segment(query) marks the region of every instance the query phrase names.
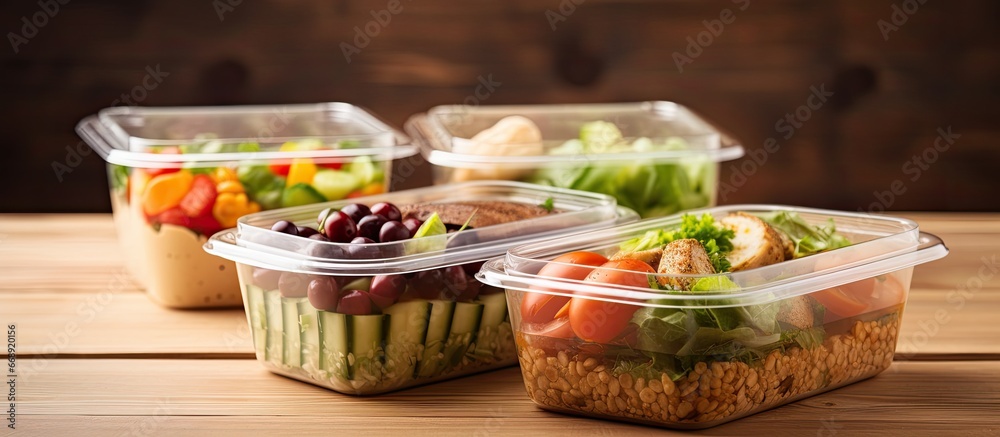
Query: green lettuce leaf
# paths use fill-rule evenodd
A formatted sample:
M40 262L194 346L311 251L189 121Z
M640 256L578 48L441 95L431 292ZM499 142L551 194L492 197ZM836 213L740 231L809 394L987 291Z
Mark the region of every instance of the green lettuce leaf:
M795 243L794 257L798 258L851 245L850 241L845 237L837 233L835 224L832 219L828 219L827 224L814 226L810 225L795 212L781 211L761 216L761 218L773 227L787 236Z
M707 213L699 217L692 215L683 215L681 226L674 230L652 230L639 237L625 242L620 245L620 249L627 252L647 250L663 246L675 240L692 238L698 240L705 248L716 272L727 272L731 266L725 256L734 249L731 239L735 236L733 231L716 225L714 217Z

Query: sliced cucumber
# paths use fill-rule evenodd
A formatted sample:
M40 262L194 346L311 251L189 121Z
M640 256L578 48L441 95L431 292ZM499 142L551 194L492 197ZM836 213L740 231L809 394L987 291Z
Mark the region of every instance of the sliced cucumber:
M285 189L282 195L282 207L288 207L306 205L320 202L324 202L328 199L315 188L309 184L300 182L293 185Z
M279 290L270 290L264 292L264 300L266 319L266 331L267 335L265 347L265 360L277 364L281 364L283 360L283 325L282 316L283 312L281 296Z
M264 290L259 287L252 285L246 285L246 303L248 310L248 319L249 327L252 337L257 358L263 360L267 336L266 321L266 313L264 299Z
M455 304L455 310L448 340L445 346L445 364L446 368L450 368L460 363L468 350L475 342L482 321L484 305L479 303L473 303L459 302Z
M349 380L363 378L371 380L380 378L383 360L382 343L386 328L384 315L371 315L355 316L323 311L319 311L321 347L320 352L320 368Z
M308 299L304 299L298 303L299 323L301 331L300 335L301 349L301 364L303 368L312 373L320 368L320 340L318 315L318 311L309 303Z
M359 185L366 185L383 180L384 175L382 167L379 163L373 161L370 156L359 156L352 161L348 166L347 170L358 179Z
M451 326L456 305L454 301L434 300L430 302L432 306L426 334L424 341L424 350L416 369L415 376L420 377L429 377L437 375L444 362L443 350L451 331Z
M345 198L348 194L362 186L362 183L357 176L347 172L335 170L321 170L314 175L312 183L316 190L328 199L333 200L339 200Z
M431 303L425 300L415 300L404 302L399 302L385 309L384 313L389 316L389 326L386 338L386 369L396 375L412 375L421 353L428 328L428 323L431 313Z
M351 379L352 375L351 368L348 363L349 341L348 343L349 334L347 326L347 315L332 312L318 311L319 333L321 342L320 353L320 368L346 379Z
M492 358L497 347L498 335L500 326L508 317L508 310L505 292L493 293L495 294L480 295L477 301L484 306L482 319L474 353L478 357L487 359Z
M282 361L285 365L295 367L301 367L301 353L302 349L301 345L298 304L306 298L281 298L282 311L283 331L283 348Z
M384 360L384 354L383 339L386 332L386 322L387 318L383 315L371 315L347 316L347 321L350 338L348 361L352 368L353 379L365 379L371 381L377 381L381 379Z

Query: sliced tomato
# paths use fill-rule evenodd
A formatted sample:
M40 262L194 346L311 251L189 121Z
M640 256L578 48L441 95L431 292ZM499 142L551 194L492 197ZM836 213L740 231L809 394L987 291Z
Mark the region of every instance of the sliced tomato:
M327 162L325 163L318 163L318 166L329 169L338 170L339 170L343 167L343 163L341 162Z
M607 262L606 258L599 254L582 251L563 254L546 265L538 272L538 276L563 279L582 280L596 267ZM521 312L523 323L545 323L554 319L557 312L569 302L569 297L540 293L528 293L524 295L521 305ZM541 289L536 287L532 289Z
M904 303L906 299L906 291L903 285L894 275L890 274L876 280L874 293L872 297L871 309L875 310L890 307Z
M523 330L527 333L535 335L555 338L568 339L573 338L574 334L568 318L562 318L558 319L555 319L543 324L525 324Z
M875 285L875 278L869 278L863 280L820 291L815 292L810 295L826 308L830 312L838 316L845 317L852 317L865 313L871 303Z
M190 217L196 217L211 216L213 206L215 202L217 193L216 186L213 180L208 175L200 174L194 177L191 187L182 199L179 206L184 213Z
M640 306L605 301L584 297L574 297L570 302L569 317L574 333L583 340L599 343L608 343L620 336L628 325L633 315ZM654 270L644 262L632 259L623 259L608 262L593 270L583 281L645 288L649 287L648 274L655 274Z

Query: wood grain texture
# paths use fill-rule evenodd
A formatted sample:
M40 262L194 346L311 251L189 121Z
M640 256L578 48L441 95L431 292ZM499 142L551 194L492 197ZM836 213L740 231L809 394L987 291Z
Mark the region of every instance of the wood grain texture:
M402 431L409 435L532 435L549 434L614 435L649 434L651 428L558 415L537 409L525 395L519 370L512 368L376 397L349 397L267 373L254 361L175 360L54 360L46 370L24 383L20 396L19 432L60 433L72 429L74 435L87 436L137 432L196 435L236 434L251 427L257 431L336 432L340 434L383 434ZM926 435L994 435L1000 427L1000 418L993 413L1000 408L1000 361L974 362L897 363L875 378L728 424L696 433L702 435L766 434L785 435L811 435L828 431L853 435L885 434Z
M249 357L252 351L243 310L183 311L164 309L152 303L129 280L121 265L122 261L110 215L2 215L0 219L0 271L0 315L21 325L20 353L32 355L103 356L141 353L153 357L165 354L197 354L214 357ZM899 359L947 359L958 354L1000 360L1000 343L993 340L991 320L1000 310L1000 274L981 282L981 287L967 287L970 279L975 286L984 259L991 260L1000 250L1000 214L945 214L905 213L901 215L916 220L923 230L940 235L952 250L947 258L916 268L911 293L905 313L898 347Z
M34 291L101 293L113 287L126 291L139 291L134 284L121 284L129 278L122 265L123 260L111 216L107 214L0 214L0 278L0 293ZM913 213L905 212L892 214L918 221L920 229L940 236L952 251L946 258L915 269L913 287L952 289L977 274L984 259L991 260L1000 255L1000 214ZM984 288L996 287L997 282L988 281Z
M143 354L157 356L225 355L246 358L253 358L253 347L244 309L182 311L160 307L140 292L58 293L36 291L22 294L0 293L0 320L6 323L16 323L18 327L18 353L24 355L38 355L46 357L68 355Z

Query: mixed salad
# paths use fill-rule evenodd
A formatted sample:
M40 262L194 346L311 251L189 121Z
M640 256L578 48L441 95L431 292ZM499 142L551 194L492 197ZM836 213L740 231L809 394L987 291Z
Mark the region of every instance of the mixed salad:
M590 283L634 287L687 298L654 300L655 306L606 301L558 289L531 287L536 290L563 292L569 296L527 291L521 294L517 337L527 391L538 404L559 410L576 411L589 405L588 413L660 423L688 422L709 423L725 417L735 418L823 388L830 388L878 373L891 362L900 311L905 298L904 278L892 273L802 295L762 300L762 304L727 303L724 293L740 291L728 273L747 271L848 246L852 241L837 232L833 221L813 226L794 212L780 211L763 215L736 212L724 217L685 215L679 227L650 231L620 244L616 250L601 253L581 251L564 254L543 265L537 276ZM817 258L817 271L834 265L824 265L830 257Z
M202 235L209 236L222 229L235 226L238 217L258 211L382 193L385 186L383 165L364 155L345 161L329 162L323 159L296 158L287 163L244 165L236 167L207 167L198 162L165 168L134 168L111 165L112 190L123 198L126 204L130 201L136 204L148 224L158 229L163 225L181 226ZM259 143L225 144L216 140L206 140L192 145L152 147L149 152L161 154L189 154L255 152L262 150ZM278 151L299 151L352 148L358 145L352 141L343 141L330 146L315 139L282 143Z
M528 156L549 155L558 160L561 164L532 169L516 168L499 164L490 168L456 169L452 175L452 180L491 179L515 179L539 184L606 194L616 197L619 204L637 211L643 217L665 216L681 211L710 205L713 200L716 182L715 165L705 157L689 157L667 162L637 162L626 165L600 163L601 154L634 153L689 149L689 145L680 137L658 139L625 137L617 125L607 121L595 121L584 123L580 128L579 137L553 147L546 147L541 131L532 120L519 116L508 116L469 139L455 144L452 151L459 154L501 156Z
M245 301L258 357L275 371L354 395L378 393L515 363L515 349L505 296L501 289L480 283L472 276L480 269L481 261L402 274L380 274L371 276L313 275L239 265L245 292ZM308 240L305 254L319 259L374 260L445 250L464 231L557 213L550 198L538 205L501 201L430 202L398 206L384 202L367 205L353 202L338 209L325 208L317 218L316 226L299 226L285 220L275 222L270 230Z

